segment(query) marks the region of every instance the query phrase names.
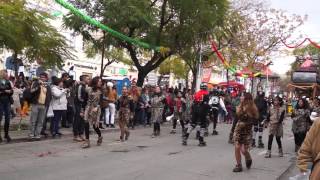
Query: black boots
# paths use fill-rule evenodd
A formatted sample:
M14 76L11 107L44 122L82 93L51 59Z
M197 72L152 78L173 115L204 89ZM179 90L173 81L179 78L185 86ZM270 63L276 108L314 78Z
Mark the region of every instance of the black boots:
M214 129L212 133L212 135L218 135L218 132Z
M186 132L183 137L182 144L182 145L186 146L187 144L187 140L189 136L188 132L187 134Z
M252 143L251 147L255 148L256 146L255 139L252 139Z
M205 146L206 146L206 142L205 142L203 137L200 136L199 139L199 145L200 147Z
M238 165L237 164L233 170L233 172L242 172L243 171L242 166L243 165L239 164Z
M262 137L260 135L259 137L258 144L258 148L264 148L264 145L262 141Z

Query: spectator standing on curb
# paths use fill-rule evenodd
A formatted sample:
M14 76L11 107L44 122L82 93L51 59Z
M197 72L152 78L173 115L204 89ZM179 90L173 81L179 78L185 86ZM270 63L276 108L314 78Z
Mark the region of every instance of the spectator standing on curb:
M87 104L88 98L88 94L86 90L90 80L89 81L89 77L87 75L83 75L81 76L80 77L80 81L78 85L76 86L75 91L75 116L73 124L73 127L74 141L79 142L84 141L83 135L84 131L84 119L83 119L85 108Z
M43 124L42 124L46 116L46 111L49 106L49 104L51 100L51 90L49 85L47 84L48 76L46 73L41 73L39 79L34 80L34 82L32 83L30 91L32 96L31 106L31 110L30 123L31 121L30 132L29 137L32 138L40 139L40 131L42 127Z
M65 115L67 110L67 95L69 92L69 90L63 88L63 83L62 79L55 79L51 90L52 94L52 99L51 103L54 115L54 116L52 119L52 124L51 122L52 127L52 131L51 133L53 137L62 135L59 130L60 128L59 129L60 122Z
M106 104L105 105L105 122L107 127L115 128L115 114L116 112L115 103L117 100L117 93L115 89L113 89L114 84L112 82L108 82L107 85L104 95L103 100L104 100Z
M10 82L9 83L7 72L6 70L1 70L0 73L0 142L2 142L1 131L1 123L3 115L3 113L5 117L4 128L4 137L8 143L9 141L10 143L11 139L9 135L10 117L10 112L12 93L13 95L13 89Z

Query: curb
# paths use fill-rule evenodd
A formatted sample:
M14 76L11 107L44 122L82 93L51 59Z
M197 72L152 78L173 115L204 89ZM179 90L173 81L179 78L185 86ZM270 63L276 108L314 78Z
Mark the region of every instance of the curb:
M292 169L296 166L296 157L292 157L291 160L293 160L293 161L287 169L281 174L280 173L280 177L279 175L276 180L282 180L286 175L287 177L287 175L290 171Z
M31 139L28 137L24 137L14 138L10 141L12 142L6 143L4 139L3 143L0 143L0 147L1 145L12 144L21 143L25 142L29 142L42 141L55 140L69 137L73 137L72 130L70 131L72 132L65 134L64 133L61 137L55 138L49 137L51 136L44 138L46 137L41 137L41 139L39 140ZM101 133L106 134L104 133L118 132L121 130L118 128L114 128L112 129L100 129ZM90 133L92 132L91 130Z
M50 137L45 138L43 137L42 136L40 140L31 139L28 137L24 137L12 138L11 142L10 143L6 143L4 139L3 143L0 143L0 147L1 145L12 144L27 142L45 141L54 140L70 137L73 137L73 134L71 129L70 129L69 133L63 134L62 137L57 138L53 138L49 136ZM105 129L100 129L101 133L105 134L106 133L119 132L120 130L120 128L109 128ZM137 130L145 128L152 128L152 126L150 127L137 126L133 129L129 128L131 130ZM172 125L170 124L165 123L161 125L163 126L161 127L166 127ZM90 134L92 132L94 132L90 130Z

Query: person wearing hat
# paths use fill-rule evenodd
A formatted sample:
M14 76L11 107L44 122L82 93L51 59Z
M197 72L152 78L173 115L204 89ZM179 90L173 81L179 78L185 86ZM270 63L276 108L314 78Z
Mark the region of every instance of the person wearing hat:
M282 148L281 137L283 137L283 123L282 125L285 115L285 108L283 105L283 99L278 96L276 96L273 101L273 106L269 108L268 115L267 119L265 123L265 128L269 127L268 147L268 149L265 155L265 158L271 158L271 151L273 139L275 136L278 145L279 151L279 157L283 157L283 152Z
M105 111L105 123L107 127L115 128L115 113L116 112L115 103L117 100L117 93L115 89L113 89L114 84L111 82L107 82L107 87L104 93L103 99Z
M206 119L208 112L209 114L210 106L208 105L209 97L209 93L207 89L207 85L206 83L202 83L199 91L195 93L194 98L194 103L192 106L192 117L191 121L188 125L186 131L183 135L183 138L182 145L187 145L187 141L189 136L193 129L195 129L197 125L200 125L199 142L199 146L206 146L206 142L204 140L204 134L206 130L207 123L207 119Z

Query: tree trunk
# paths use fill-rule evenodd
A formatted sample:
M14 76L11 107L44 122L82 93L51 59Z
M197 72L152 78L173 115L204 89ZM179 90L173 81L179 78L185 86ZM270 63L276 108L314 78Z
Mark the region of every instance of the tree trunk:
M189 88L189 75L188 77L189 73L190 72L187 72L185 77L186 89L187 91Z
M142 87L144 83L145 77L146 77L148 73L145 71L141 71L141 69L138 73L138 77L137 84L138 87Z
M196 89L197 79L197 73L193 74L192 88L191 90L193 94L194 92L195 94Z
M161 80L162 82L163 75L160 75L158 79L157 84L158 85L160 86Z

